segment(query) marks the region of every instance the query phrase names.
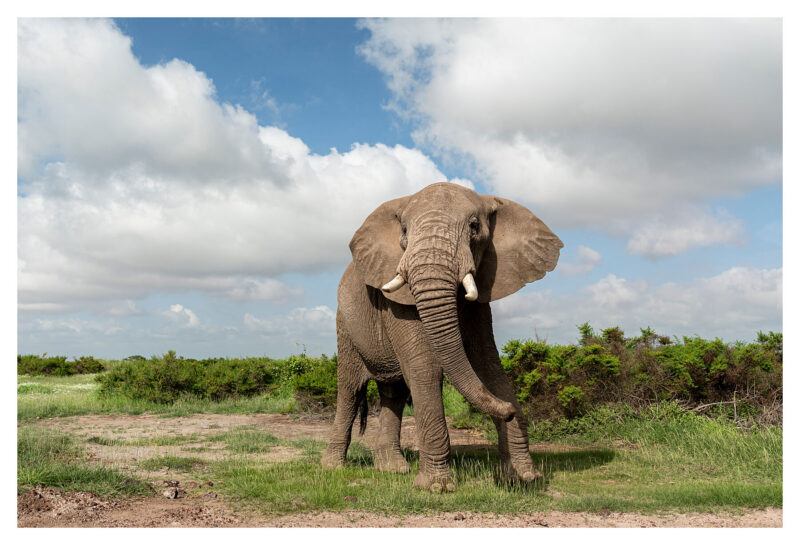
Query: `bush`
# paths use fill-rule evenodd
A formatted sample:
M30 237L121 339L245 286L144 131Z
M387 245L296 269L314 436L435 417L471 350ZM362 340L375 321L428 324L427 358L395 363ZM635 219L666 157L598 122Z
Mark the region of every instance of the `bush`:
M302 353L302 355L289 357L288 366L291 373L291 385L296 397L305 398L312 400L325 406L335 406L337 394L337 356L329 359L324 354L319 358L311 358Z
M78 358L68 362L66 356L55 356L47 357L44 353L42 356L36 355L18 355L18 374L39 375L68 376L78 374L98 373L105 370L104 364L96 360L92 356Z
M180 357L172 350L160 357L155 357L142 361L130 357L117 363L105 373L97 377L101 395L118 394L134 399L140 399L157 403L172 403L185 396L216 401L262 394L281 388L289 389L302 402L312 402L317 405L330 406L335 404L337 392L337 357L329 358L323 354L318 358L310 357L305 354L295 355L283 360L274 360L266 357L258 358L213 359L197 360Z
M279 375L273 361L267 358L193 360L177 356L173 350L160 357L153 357L146 361L126 360L121 362L106 373L97 377L101 395L116 393L132 398L159 403L171 403L182 397L190 396L217 401L231 397L242 397L265 392L275 382Z
M658 334L649 327L639 330L641 335L628 339L619 327L610 327L597 334L587 322L578 326L579 345L551 345L531 340L511 340L502 347L502 365L515 386L517 398L526 413L536 419L575 418L607 403L624 402L640 406L666 401L679 401L686 406L708 405L731 401L736 396L738 406L714 410L718 414L734 413L738 418L755 418L761 407L779 407L782 402L782 334L758 332L757 343L726 343L719 339L707 340L697 337L684 337L682 342Z

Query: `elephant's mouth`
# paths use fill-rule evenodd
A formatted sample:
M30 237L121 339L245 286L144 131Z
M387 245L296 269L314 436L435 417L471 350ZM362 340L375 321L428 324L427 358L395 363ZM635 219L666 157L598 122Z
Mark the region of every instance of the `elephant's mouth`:
M462 284L465 289L465 298L469 301L476 301L478 297L478 290L472 273L468 273L462 280ZM383 285L381 288L383 292L391 293L397 290L407 283L399 272L391 281Z

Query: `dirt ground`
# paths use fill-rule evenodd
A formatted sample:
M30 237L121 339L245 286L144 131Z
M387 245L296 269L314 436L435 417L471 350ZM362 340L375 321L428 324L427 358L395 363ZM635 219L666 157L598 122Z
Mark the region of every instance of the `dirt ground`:
M314 416L257 414L253 415L199 415L177 418L163 418L153 415L84 416L41 420L33 425L61 430L88 439L94 437L113 440L130 441L170 435L197 436L197 439L173 446L110 446L92 443L86 444L90 460L134 472L149 482L157 493L154 497L108 499L88 492L68 492L47 488L37 488L18 495L18 527L782 527L782 509L752 510L741 515L709 514L704 513L655 515L609 512L591 513L545 512L528 515L511 516L464 512L429 515L388 516L356 511L307 513L274 517L233 509L214 491L214 482L188 482L186 474L169 470L143 471L138 467L139 461L158 456L191 456L204 460L220 459L226 453L220 445L203 441L204 437L242 426L253 426L286 440L302 438L327 439L331 420ZM475 431L454 429L449 429L453 450L491 448L489 442ZM299 451L290 447L277 446L261 456L266 463L287 460L300 455ZM405 417L401 441L404 447L416 448L414 417ZM372 418L362 441L372 447L377 434L376 419ZM532 445L537 449L545 449L548 445Z

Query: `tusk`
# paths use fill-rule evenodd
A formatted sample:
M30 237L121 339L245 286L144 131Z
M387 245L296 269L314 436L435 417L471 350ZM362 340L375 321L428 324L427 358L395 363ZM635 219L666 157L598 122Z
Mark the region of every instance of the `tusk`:
M398 273L395 278L388 283L382 286L382 290L390 293L395 291L404 285L405 281L403 277Z
M477 300L478 296L478 290L471 272L464 277L462 283L466 291L465 298L469 301L473 301Z

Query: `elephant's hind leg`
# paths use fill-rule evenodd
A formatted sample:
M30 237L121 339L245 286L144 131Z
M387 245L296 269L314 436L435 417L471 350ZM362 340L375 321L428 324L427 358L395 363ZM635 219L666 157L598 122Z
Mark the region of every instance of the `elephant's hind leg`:
M375 450L375 467L379 470L400 473L408 473L410 468L400 449L400 435L402 415L409 393L407 386L402 382L391 384L379 384L381 411L379 417L380 430Z
M351 439L352 428L354 420L360 406L365 402L368 377L363 359L351 342L341 331L338 335L337 396L337 405L335 418L328 446L322 458L321 462L324 467L333 468L343 465Z

